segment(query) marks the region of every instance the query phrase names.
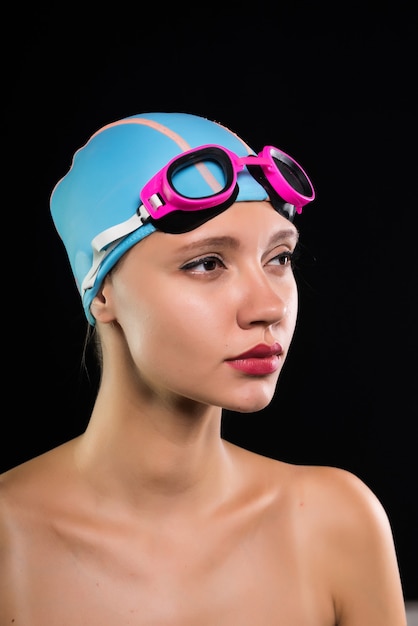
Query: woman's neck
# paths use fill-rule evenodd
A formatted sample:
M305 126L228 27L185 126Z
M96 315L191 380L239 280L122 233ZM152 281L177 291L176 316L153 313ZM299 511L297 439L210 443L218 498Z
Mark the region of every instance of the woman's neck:
M227 459L225 444L220 435L221 409L217 407L205 406L189 401L143 396L101 386L87 429L76 443L75 456L79 471L95 489L112 497L123 498L133 503L149 498L155 506L180 496L193 502L200 495L214 493L221 487L215 484L217 480L223 481Z

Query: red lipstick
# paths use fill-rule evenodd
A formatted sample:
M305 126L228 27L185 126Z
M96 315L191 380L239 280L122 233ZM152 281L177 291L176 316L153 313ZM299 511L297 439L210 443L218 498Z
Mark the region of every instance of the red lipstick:
M280 364L280 356L283 350L280 344L277 342L272 345L260 344L241 354L236 357L227 360L228 364L235 369L239 370L249 375L258 376L267 375L275 372L278 368Z

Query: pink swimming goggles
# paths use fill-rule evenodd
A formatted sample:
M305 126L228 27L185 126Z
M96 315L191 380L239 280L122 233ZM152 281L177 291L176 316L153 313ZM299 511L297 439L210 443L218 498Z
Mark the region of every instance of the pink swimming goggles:
M227 148L216 145L208 144L184 152L174 158L147 182L140 193L140 204L134 214L125 221L110 227L96 235L91 242L93 253L92 265L82 281L81 290L88 319L91 300L95 293L92 289L100 278L99 274L105 275L121 255L135 243L155 230L176 234L191 231L225 210L241 197L244 201L268 199L276 211L291 221L302 211L302 207L316 198L313 186L306 173L297 162L284 152L272 146L267 146L257 155L238 156Z
M243 184L245 176L251 175L265 190L269 200L276 210L292 221L296 213L301 213L302 207L314 199L315 193L313 186L306 173L296 161L284 152L272 146L267 146L257 155L248 155L241 157L224 147L208 144L187 151L175 157L148 181L140 193L141 204L137 210L143 224L150 222L158 229L166 232L177 233L189 231L223 211L234 203L239 194L238 175L242 176Z

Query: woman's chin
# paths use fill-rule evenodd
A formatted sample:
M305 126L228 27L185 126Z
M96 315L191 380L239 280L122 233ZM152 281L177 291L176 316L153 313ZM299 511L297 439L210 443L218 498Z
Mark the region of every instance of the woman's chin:
M273 395L269 395L262 398L254 398L240 399L240 401L236 403L231 402L231 405L225 405L223 408L230 411L241 413L251 413L260 411L264 409L272 402Z

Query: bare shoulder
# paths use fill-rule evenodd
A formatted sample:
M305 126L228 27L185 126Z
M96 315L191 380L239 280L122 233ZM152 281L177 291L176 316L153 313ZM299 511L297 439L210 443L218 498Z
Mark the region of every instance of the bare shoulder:
M68 488L71 482L71 475L69 459L72 442L68 442L0 474L0 565L2 569L14 558L25 537L34 537L39 530L48 526L56 508L62 505L68 497Z
M321 467L302 467L298 470L301 498L300 507L308 506L310 512L314 512L314 517L326 531L327 544L339 551L339 555L346 553L351 558L353 549L356 554L375 559L375 563L382 559L390 560L395 571L395 556L391 526L387 513L382 503L369 486L357 476L349 471L340 468L320 466Z
M317 541L323 538L325 547L334 548L341 557L343 544L348 551L352 548L359 550L360 546L366 547L369 554L374 548L378 554L383 549L385 554L393 555L393 538L388 516L383 505L371 488L356 475L345 469L328 466L300 465L285 463L271 459L260 461L260 471L267 472L273 478L278 497L275 501L277 506L286 506L295 524Z
M373 491L358 477L346 470L331 467L301 468L304 495L309 499L312 524L318 538L325 569L331 577L336 611L341 625L356 623L381 624L405 624L404 602L395 546L390 523L386 510Z
M270 501L278 533L288 532L288 543L294 551L294 559L302 563L309 577L317 587L318 596L322 593L331 598L335 608L336 622L341 626L356 624L380 625L395 624L402 626L406 624L402 589L394 542L389 518L382 503L368 485L353 473L336 467L295 465L274 460L248 457L248 462L254 472L270 489Z
M388 526L388 519L385 511L380 501L368 485L357 476L349 471L341 468L326 466L298 466L294 468L295 481L304 497L308 499L307 505L315 502L315 508L323 507L324 514L331 524L343 525L352 532L356 527L364 533L368 528L382 527L386 530ZM306 504L301 502L302 507Z
M294 506L308 514L312 514L322 525L326 524L328 529L333 526L343 531L364 533L368 531L374 531L379 527L384 534L390 531L388 517L382 504L370 487L356 475L345 469L330 466L298 465L256 455L254 459L254 466L259 468L260 475L268 474L271 478L270 484L274 485L289 505Z
M69 473L68 468L68 451L73 443L69 442L23 463L5 472L0 475L0 539L4 537L4 533L14 525L18 525L19 520L34 518L35 515L40 516L46 510L48 503L53 501L58 495L62 494L65 480Z

